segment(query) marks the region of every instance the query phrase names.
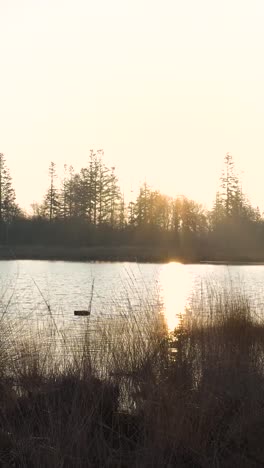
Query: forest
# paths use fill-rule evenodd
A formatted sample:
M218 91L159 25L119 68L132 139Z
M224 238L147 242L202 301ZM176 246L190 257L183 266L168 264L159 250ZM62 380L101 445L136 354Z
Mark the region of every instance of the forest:
M64 166L64 175L61 181L57 176L55 162L50 162L46 193L41 204L32 203L32 215L26 213L17 205L15 192L5 156L0 152L0 246L38 246L74 248L96 248L103 247L110 249L121 248L126 249L133 248L157 252L162 249L161 257L191 261L264 261L264 219L258 208L254 208L243 191L235 166L232 155L228 153L224 156L223 169L212 209L208 210L200 204L183 196L172 198L149 186L146 182L139 188L135 200L126 202L121 192L115 167L106 167L103 150L91 151L86 166L77 173L72 166Z

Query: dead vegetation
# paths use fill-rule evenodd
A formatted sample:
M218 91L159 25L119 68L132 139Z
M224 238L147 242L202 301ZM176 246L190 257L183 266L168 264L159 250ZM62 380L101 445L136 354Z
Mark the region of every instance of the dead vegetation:
M263 439L264 433L264 326L259 320L255 320L246 298L219 295L211 299L210 312L198 308L186 312L175 332L169 336L161 316L146 313L144 317L133 314L97 323L96 333L90 333L89 326L74 340L66 332L58 347L58 338L51 325L27 335L17 336L14 326L5 319L1 323L0 359L0 466L37 467L202 467L259 467L264 465Z

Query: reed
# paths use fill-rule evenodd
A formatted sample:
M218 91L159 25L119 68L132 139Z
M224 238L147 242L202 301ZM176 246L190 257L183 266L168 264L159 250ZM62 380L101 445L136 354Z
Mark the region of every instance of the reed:
M264 464L263 438L264 434L264 323L253 313L245 296L229 292L211 294L207 303L201 302L190 308L181 318L179 326L172 334L168 333L163 317L146 306L144 310L134 312L132 305L124 314L91 322L81 318L80 333L73 335L67 330L54 329L53 319L26 333L18 329L18 324L10 323L7 313L0 323L0 466L38 467L205 467L258 467Z

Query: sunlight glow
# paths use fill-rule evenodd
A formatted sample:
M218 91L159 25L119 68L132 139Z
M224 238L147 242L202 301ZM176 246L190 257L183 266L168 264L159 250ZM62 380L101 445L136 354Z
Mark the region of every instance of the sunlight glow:
M166 321L167 321L168 329L171 331L177 327L179 323L180 315L184 314L192 288L192 281L191 276L184 265L176 262L172 262L163 266L160 275L160 285Z

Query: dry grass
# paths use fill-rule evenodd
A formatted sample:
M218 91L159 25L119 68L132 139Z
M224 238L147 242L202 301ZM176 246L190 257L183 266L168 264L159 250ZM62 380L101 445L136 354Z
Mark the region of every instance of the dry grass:
M190 311L182 319L180 327L174 334L171 344L175 352L171 356L168 369L164 372L164 378L153 392L147 412L149 432L152 436L149 451L153 457L153 466L176 466L209 467L243 467L264 466L264 452L261 441L264 435L264 324L253 320L248 302L244 297L220 296L211 299L211 309L200 313Z
M169 336L161 317L148 312L142 317L132 311L127 316L98 321L92 333L88 326L74 341L67 332L61 337L59 347L53 322L44 329L34 330L31 335L18 335L14 326L3 320L1 326L0 349L0 466L39 467L147 467L259 467L264 465L263 437L264 433L264 325L253 318L248 302L243 296L220 295L212 295L205 312L201 306L187 312L175 333Z

